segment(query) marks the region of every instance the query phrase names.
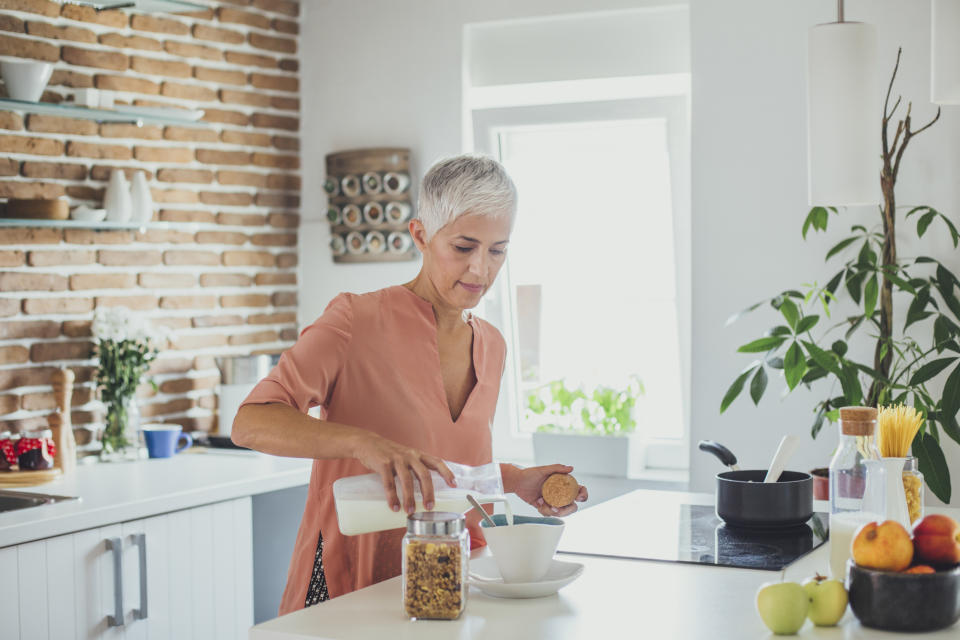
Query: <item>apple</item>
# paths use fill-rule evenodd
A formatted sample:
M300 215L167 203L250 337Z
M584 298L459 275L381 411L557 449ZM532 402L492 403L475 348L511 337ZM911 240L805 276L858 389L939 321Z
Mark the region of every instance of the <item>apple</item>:
M935 569L927 565L916 565L908 569L903 573L912 574L929 574L936 573Z
M818 574L803 583L803 587L809 599L809 606L808 617L817 626L835 626L843 616L848 604L848 594L843 584L838 580L828 579L824 576Z
M761 586L757 593L757 609L765 625L774 633L780 635L786 635L795 634L804 624L810 604L810 599L803 587L796 582L781 582L779 583L768 583Z
M938 514L925 516L914 528L914 543L917 557L924 562L934 564L960 564L960 525L950 517Z
M858 566L871 569L900 572L910 566L913 556L914 547L909 534L903 526L897 522L888 520L881 523L871 522L860 527L856 533L851 546L853 560Z

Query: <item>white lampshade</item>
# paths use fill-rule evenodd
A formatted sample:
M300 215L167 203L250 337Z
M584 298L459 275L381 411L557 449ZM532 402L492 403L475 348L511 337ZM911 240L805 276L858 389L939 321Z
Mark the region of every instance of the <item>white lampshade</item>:
M823 206L878 204L881 200L880 190L882 99L878 83L876 29L871 25L852 22L837 22L811 27L808 39L808 159L810 204Z
M960 105L960 0L932 0L931 7L931 101L938 104Z

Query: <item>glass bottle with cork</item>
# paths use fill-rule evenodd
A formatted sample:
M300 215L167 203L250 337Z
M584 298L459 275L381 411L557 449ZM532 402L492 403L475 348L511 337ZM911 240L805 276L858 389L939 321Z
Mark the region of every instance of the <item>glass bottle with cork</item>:
M844 407L839 410L839 444L829 466L830 498L830 571L834 578L844 580L846 572L846 563L850 556L850 547L854 533L861 525L876 519L879 515L862 512L863 498L867 473L866 460L880 460L880 453L876 442L877 420L877 409L870 407Z

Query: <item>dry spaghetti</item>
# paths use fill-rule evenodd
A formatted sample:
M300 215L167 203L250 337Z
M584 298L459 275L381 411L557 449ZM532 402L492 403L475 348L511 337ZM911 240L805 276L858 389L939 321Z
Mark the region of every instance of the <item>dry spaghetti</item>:
M878 447L883 457L908 457L911 444L916 434L922 425L924 420L923 415L913 407L898 404L894 406L881 407L878 416Z

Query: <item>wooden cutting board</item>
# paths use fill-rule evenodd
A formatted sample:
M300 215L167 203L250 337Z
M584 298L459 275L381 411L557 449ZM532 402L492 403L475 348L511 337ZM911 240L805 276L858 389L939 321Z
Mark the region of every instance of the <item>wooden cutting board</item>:
M69 208L68 201L64 199L9 199L1 215L7 218L65 220L69 218Z
M0 487L20 487L33 486L48 483L60 477L62 473L58 467L53 469L43 470L15 471L6 471L0 472Z

